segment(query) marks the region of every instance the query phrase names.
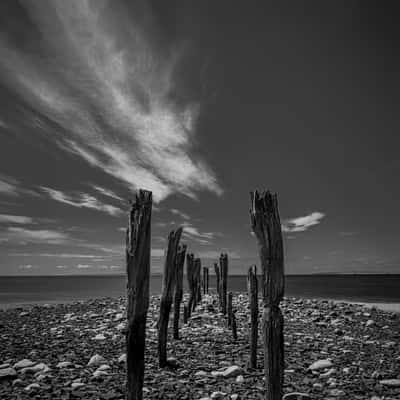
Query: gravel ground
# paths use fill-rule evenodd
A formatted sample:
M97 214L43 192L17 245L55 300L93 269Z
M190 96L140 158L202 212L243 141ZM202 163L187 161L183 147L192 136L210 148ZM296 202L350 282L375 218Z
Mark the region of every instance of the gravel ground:
M125 311L123 299L102 299L76 303L38 306L0 311L0 399L123 399L125 374L124 352L125 342ZM286 299L282 304L285 321L285 393L298 392L305 394L304 399L360 399L379 400L400 399L400 315L373 309L367 309L359 305L316 300ZM169 357L175 358L178 369L159 369L156 356L156 322L159 306L159 296L152 296L148 316L146 363L144 399L200 399L205 398L238 399L263 399L262 345L260 339L257 370L247 368L248 356L248 304L246 294L234 293L234 303L238 328L238 339L234 341L224 318L219 312L215 296L205 296L188 324L181 326L181 340L169 339Z

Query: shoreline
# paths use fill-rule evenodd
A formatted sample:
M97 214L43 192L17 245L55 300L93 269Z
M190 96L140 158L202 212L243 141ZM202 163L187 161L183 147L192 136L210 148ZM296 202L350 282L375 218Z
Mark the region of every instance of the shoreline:
M109 297L101 297L82 299L58 300L42 300L34 302L23 302L25 301L18 302L0 303L0 311L4 311L16 309L29 309L35 307L42 307L46 308L48 306L60 305L83 304L87 302L99 301L108 299L119 300L120 298ZM370 309L377 309L381 311L390 312L400 314L400 302L376 301L377 300L369 301L346 299L324 298L317 298L295 297L292 296L284 299L288 300L301 300L305 301L309 300L314 301L331 301L334 303L342 303L361 306ZM232 292L235 294L242 295L246 295L248 292ZM151 293L150 297L157 296Z

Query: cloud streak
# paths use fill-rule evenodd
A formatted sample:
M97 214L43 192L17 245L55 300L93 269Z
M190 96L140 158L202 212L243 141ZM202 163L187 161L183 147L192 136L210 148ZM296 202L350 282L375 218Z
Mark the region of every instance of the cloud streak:
M207 190L220 195L222 190L214 174L204 161L193 153L196 123L199 113L199 104L194 101L177 101L177 94L181 90L176 73L181 54L177 47L172 46L166 50L159 45L149 10L124 10L120 4L116 7L112 1L93 2L88 0L72 1L56 0L44 3L31 0L24 3L40 34L42 55L35 56L21 48L17 50L11 39L0 38L0 64L4 71L4 82L37 112L36 119L47 122L38 125L62 148L72 153L117 179L132 190L142 187L153 191L155 201L160 201L174 193L180 193L195 199L198 191ZM145 14L143 22L136 16ZM51 129L46 129L46 123L52 123Z
M89 194L85 193L81 193L73 196L65 194L65 193L59 190L54 189L46 187L41 187L42 191L46 193L50 198L54 200L74 207L83 208L87 208L96 210L107 213L113 216L118 215L122 213L121 209L112 205L106 204L102 202L93 196Z
M305 216L287 220L282 225L282 230L285 232L292 233L299 232L303 232L307 230L311 227L319 224L326 214L319 212L314 212Z

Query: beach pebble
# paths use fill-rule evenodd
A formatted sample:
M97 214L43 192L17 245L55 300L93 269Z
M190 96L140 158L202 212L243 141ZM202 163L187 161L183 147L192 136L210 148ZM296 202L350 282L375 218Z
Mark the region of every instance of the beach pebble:
M92 375L95 378L99 378L104 376L108 376L109 374L105 371L101 370L97 369L99 370L94 371Z
M127 356L125 352L124 354L123 354L119 356L117 361L119 362L117 363L126 363L127 359Z
M239 395L235 393L236 394L232 394L230 397L231 400L238 400L239 399Z
M243 383L244 382L244 378L243 375L238 375L236 378L235 382L239 384Z
M72 382L71 384L71 388L73 389L77 389L81 388L85 386L85 384L81 382Z
M0 380L5 379L9 379L15 377L17 374L16 370L13 368L2 368L4 369L0 369Z
M225 378L235 377L242 374L243 372L242 368L241 368L238 366L234 365L229 367L223 371L213 371L214 373L217 372L217 374L215 374L211 373L215 376L221 376Z
M31 361L32 360L26 359L24 359L14 364L13 368L18 370L19 369L27 368L33 366L38 363L36 363Z
M400 379L385 379L380 381L380 384L384 386L395 387L400 387Z
M345 392L343 390L337 389L336 388L331 390L330 389L329 394L330 396L339 397L341 397L345 395Z
M321 378L325 378L329 377L337 372L335 368L332 368L330 369L324 373L322 373L318 376Z
M333 366L332 362L328 359L321 359L323 360L319 360L310 365L308 369L312 371L318 370L321 369L330 368Z
M227 394L227 393L219 391L215 391L217 392L213 392L210 397L212 399L223 399Z
M98 334L92 339L97 340L104 340L107 338L102 334Z
M371 319L369 319L368 321L367 319L366 326L368 327L373 326L375 323L375 321Z
M37 383L32 383L30 384L23 389L28 392L29 392L33 390L39 389L40 387L41 386Z
M60 369L69 367L74 364L70 363L72 362L66 361L62 361L64 362L60 362L56 365L57 366L55 367Z
M98 354L95 354L95 355L91 357L87 365L90 366L98 366L106 363L107 361L105 358Z
M289 393L284 395L282 400L307 400L312 398L307 394L298 392L292 392L294 393Z
M21 369L21 373L24 374L34 374L38 372L44 373L49 371L51 369L44 363L40 363L33 366Z

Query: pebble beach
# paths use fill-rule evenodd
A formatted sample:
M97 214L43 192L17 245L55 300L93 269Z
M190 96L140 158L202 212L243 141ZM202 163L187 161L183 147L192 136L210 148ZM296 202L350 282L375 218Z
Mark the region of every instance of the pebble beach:
M67 304L49 304L37 306L13 308L0 311L0 399L125 399L125 300L107 298ZM325 399L386 400L400 399L400 314L354 304L321 300L307 300L288 298L282 303L285 325L285 400ZM151 296L147 322L146 366L143 399L263 399L263 362L262 337L260 333L257 370L248 368L249 351L248 332L248 300L246 294L234 293L233 304L237 321L238 339L234 340L225 318L219 311L217 297L206 294L187 324L181 324L179 341L169 336L168 349L169 356L176 369L158 369L156 325L160 296Z

